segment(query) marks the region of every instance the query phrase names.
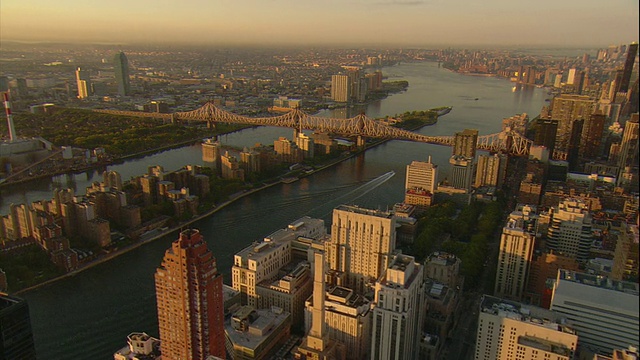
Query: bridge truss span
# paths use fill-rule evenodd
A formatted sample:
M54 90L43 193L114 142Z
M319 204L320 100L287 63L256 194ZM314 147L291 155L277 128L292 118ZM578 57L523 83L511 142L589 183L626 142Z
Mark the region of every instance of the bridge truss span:
M101 112L128 116L151 117L184 121L202 121L210 123L220 122L264 126L286 127L291 128L331 133L343 136L358 136L370 138L393 139L419 142L449 146L454 146L454 136L429 136L387 125L378 120L370 118L363 114L350 118L344 119L323 117L310 115L298 109L293 109L286 114L270 117L249 117L240 115L218 108L212 102L208 102L201 107L191 111L169 114L105 110L95 110ZM504 131L497 133L478 137L477 149L495 152L502 151L521 156L527 156L532 142L514 131Z

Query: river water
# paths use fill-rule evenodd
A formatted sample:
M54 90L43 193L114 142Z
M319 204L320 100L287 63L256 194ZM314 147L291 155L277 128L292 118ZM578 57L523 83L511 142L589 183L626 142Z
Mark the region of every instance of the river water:
M234 253L304 215L322 218L329 227L332 209L341 204L354 204L366 207L385 209L402 200L406 165L415 160L425 161L429 155L439 167L440 178L447 176L450 147L400 141L389 141L347 161L291 184L280 184L239 200L213 215L194 224L203 234L218 261L218 270L224 274L225 283L230 284L229 276ZM40 359L111 359L113 352L126 345L126 336L133 331L144 331L154 336L158 336L153 273L176 234L143 246L74 276L22 294L29 304L36 347ZM536 117L544 103L546 93L542 88L516 87L507 80L487 77L463 76L438 67L437 63L402 63L382 70L389 80L406 80L410 83L408 90L367 106L366 112L369 117L381 117L413 110L422 110L442 106L453 106L452 112L440 119L436 125L424 127L418 132L430 135L450 135L466 128L478 129L481 135L499 132L502 118L525 112ZM99 170L71 176L64 176L30 185L3 189L0 211L4 213L11 202L19 203L51 197L51 190L57 186L72 186L79 193L93 181L101 181ZM202 164L200 147L196 144L111 166L109 170L119 171L124 179L141 174L151 165L162 165L167 170L174 170L186 164ZM223 144L240 147L253 145L258 142L268 144L280 136L292 137L292 129L261 127L221 137ZM393 170L396 176L384 175Z

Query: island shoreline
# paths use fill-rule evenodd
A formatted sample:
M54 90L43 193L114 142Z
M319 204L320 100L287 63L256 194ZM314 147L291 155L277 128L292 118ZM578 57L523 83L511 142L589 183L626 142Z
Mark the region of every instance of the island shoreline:
M279 184L285 184L281 178L280 180L237 194L231 195L232 198L209 210L202 214L198 215L191 219L181 223L154 236L127 246L109 253L87 263L75 270L47 280L43 282L14 292L14 294L18 295L44 287L63 279L75 276L84 271L109 261L121 255L134 250L144 245L155 241L182 229L198 221L213 215L222 209L240 199ZM307 177L364 153L368 150L394 139L384 138L386 139L380 139L353 153L348 156L339 158L310 172L299 177ZM433 121L423 124L410 130L414 131L426 126L431 126L436 124L440 116L437 116Z

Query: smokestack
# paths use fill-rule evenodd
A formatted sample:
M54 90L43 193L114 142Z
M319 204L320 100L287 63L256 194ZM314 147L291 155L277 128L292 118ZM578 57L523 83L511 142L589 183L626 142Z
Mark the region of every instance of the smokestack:
M12 114L11 109L11 104L9 98L9 92L4 92L3 94L4 104L6 112L8 131L9 129L9 134L10 142L17 140L17 138L14 126Z

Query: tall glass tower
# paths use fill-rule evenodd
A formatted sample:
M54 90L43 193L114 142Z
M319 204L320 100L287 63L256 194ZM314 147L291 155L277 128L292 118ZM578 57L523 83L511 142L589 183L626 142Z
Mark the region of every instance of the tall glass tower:
M629 89L630 81L637 52L638 52L638 43L634 43L630 44L628 48L627 55L624 66L623 71L621 82L619 86L619 91L623 92L627 92Z
M114 57L114 64L115 76L118 88L118 95L122 96L126 96L130 95L130 87L129 72L128 61L126 55L122 52L118 52Z
M0 291L0 359L35 359L36 357L28 306L24 300L10 296Z

